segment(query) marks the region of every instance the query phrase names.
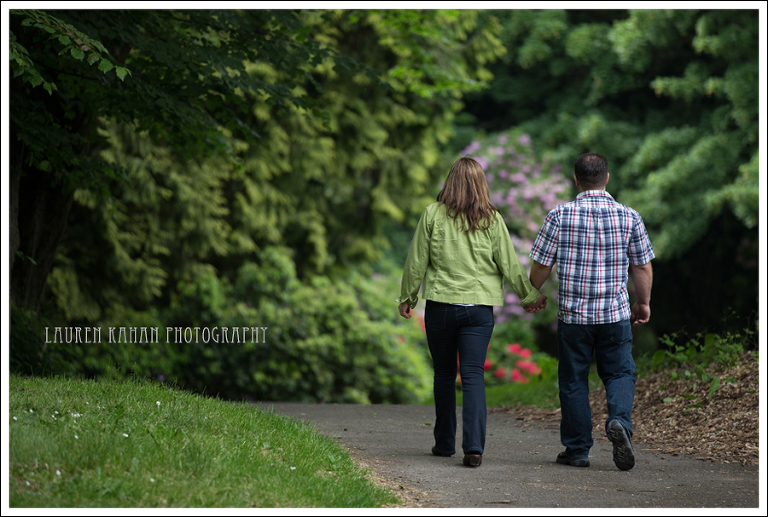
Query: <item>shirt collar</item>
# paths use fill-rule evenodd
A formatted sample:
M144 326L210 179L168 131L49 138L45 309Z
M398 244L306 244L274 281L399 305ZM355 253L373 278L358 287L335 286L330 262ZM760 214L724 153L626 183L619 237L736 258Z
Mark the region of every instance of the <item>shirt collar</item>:
M608 192L604 190L588 190L578 194L576 198L577 201L584 200L599 200L599 198L606 198L612 200L614 200L612 196Z

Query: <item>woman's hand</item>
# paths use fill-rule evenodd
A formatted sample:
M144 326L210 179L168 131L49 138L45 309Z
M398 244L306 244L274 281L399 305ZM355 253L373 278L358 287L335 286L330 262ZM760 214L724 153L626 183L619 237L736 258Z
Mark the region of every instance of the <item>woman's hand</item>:
M548 297L541 292L540 295L536 302L530 305L524 306L525 312L533 313L537 313L542 309L546 308L546 301Z
M410 319L411 317L410 310L410 306L408 301L405 301L398 305L400 315L406 319Z

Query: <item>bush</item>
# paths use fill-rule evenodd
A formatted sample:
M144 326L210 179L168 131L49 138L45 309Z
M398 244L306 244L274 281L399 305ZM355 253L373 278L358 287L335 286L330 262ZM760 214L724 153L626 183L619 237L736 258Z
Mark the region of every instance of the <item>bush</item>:
M183 344L188 360L180 381L183 386L230 399L245 398L268 401L284 401L368 403L406 403L416 401L429 387L429 372L424 356L414 347L423 340L414 324L396 321L397 312L392 303L394 290L377 288L375 279L366 279L354 273L352 283L334 283L326 277L315 277L307 286L297 281L287 250L275 248L264 252L261 264L245 264L241 267L235 285L231 287L211 273L198 278L175 303L175 313L169 318L184 327L217 328L266 328L255 333L247 332L245 342L197 341ZM193 314L210 316L194 320L184 316L184 308L191 304L199 304ZM226 307L217 303L219 296L210 293L221 293L231 301ZM388 318L381 316L387 312L393 315Z
M413 403L429 391L431 378L424 337L415 321L399 318L394 300L399 287L393 277L345 271L344 282L332 282L328 277L316 277L307 284L298 281L289 249L271 248L261 251L259 264L245 263L232 283L218 276L212 267L204 265L191 277L195 279L179 285L168 309L157 315L153 310L138 312L125 309L119 314L106 314L101 326L101 343L45 343L45 326L51 327L50 340L54 324L33 313L15 309L12 313L11 367L13 372L30 375L54 374L95 378L129 378L134 376L176 384L180 388L234 400L376 403ZM110 343L109 325L117 328L113 338L119 338L119 326L159 328L158 337L152 342ZM75 321L57 325L76 326Z
M486 173L492 202L500 211L506 223L519 258L524 267L529 267L530 261L528 256L534 240L549 210L571 199L571 184L563 174L561 165L540 157L534 148L530 136L514 129L491 135L480 141L473 141L461 154L470 154L480 163ZM535 315L536 325L551 325L557 318L557 277L554 269L550 279L541 289L549 298L548 302L554 310L549 309ZM535 319L533 315L525 312L519 303L519 299L510 289L505 297L505 306L496 311L497 323L511 318L526 321Z

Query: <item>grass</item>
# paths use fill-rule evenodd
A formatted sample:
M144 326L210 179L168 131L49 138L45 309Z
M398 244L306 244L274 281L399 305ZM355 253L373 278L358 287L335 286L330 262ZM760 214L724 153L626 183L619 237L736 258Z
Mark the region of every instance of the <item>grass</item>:
M536 406L548 409L555 409L560 407L559 394L557 379L539 377L526 384L516 383L499 384L486 387L486 407L519 406ZM591 390L599 386L602 382L595 371L589 375L589 385ZM459 387L457 394L457 406L461 406L463 397ZM423 399L422 404L434 404L434 397Z
M243 403L231 403L187 393L145 381L116 382L10 376L9 385L9 507L260 507L327 508L380 507L399 502L387 491L372 484L337 443L298 420L270 413Z

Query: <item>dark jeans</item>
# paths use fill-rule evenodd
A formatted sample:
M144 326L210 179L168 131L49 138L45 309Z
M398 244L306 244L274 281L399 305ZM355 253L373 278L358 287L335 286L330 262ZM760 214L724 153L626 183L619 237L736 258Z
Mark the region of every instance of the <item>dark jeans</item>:
M455 454L456 414L456 399L455 386L458 354L463 395L463 433L462 446L464 454L483 454L486 434L486 405L484 375L484 367L487 350L494 326L493 306L459 306L427 300L425 312L425 329L434 367L434 391L436 418L434 433L436 450L444 454Z
M631 417L632 413L636 378L634 361L631 354L632 338L630 320L608 324L590 325L566 324L559 320L557 335L559 358L558 376L561 407L561 442L566 448L566 454L573 459L587 458L593 443L591 414L588 395L588 377L593 351L596 359L598 374L605 385L608 413L606 425L612 420L618 420L632 437Z

